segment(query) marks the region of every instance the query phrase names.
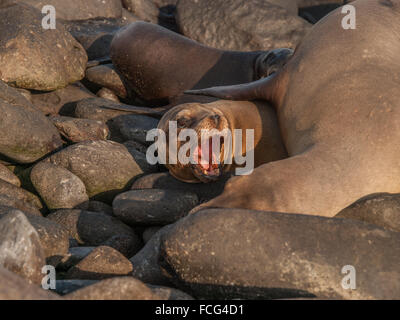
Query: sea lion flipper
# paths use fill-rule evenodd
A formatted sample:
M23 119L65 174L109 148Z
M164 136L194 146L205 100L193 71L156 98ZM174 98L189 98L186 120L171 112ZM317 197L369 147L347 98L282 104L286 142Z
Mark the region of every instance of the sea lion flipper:
M231 100L240 100L247 101L259 99L270 100L272 96L274 84L276 78L275 74L270 76L250 83L228 86L224 86L208 88L196 90L189 90L184 92L185 94L196 95L202 95L215 97L220 99Z

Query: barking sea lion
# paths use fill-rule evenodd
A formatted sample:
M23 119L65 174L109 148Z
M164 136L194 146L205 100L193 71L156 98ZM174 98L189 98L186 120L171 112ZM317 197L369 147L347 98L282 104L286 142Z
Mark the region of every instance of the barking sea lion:
M254 167L273 161L284 159L287 155L281 136L277 120L275 111L268 103L264 102L228 101L221 100L207 104L193 103L184 104L174 107L165 114L157 127L169 135L169 125L170 121L176 121L178 130L187 129L193 129L197 134L197 138L201 138L201 130L210 130L215 129L221 132L227 128L232 134L232 147L234 148L236 143L235 139L234 130L239 128L242 132L242 136L240 156L247 154L252 150L246 150L246 129L254 129ZM202 163L197 159L196 164L181 164L178 160L178 164L166 164L172 175L179 180L192 183L201 182L209 182L218 178L226 171L231 171L236 168L237 159L228 159L224 162L224 152L228 147L228 141L222 141L221 146L221 150L217 153L213 148L210 140L209 150L210 154L208 163ZM202 149L201 142L198 142L197 156L201 155ZM185 142L178 142L178 150ZM214 161L219 152L219 161ZM236 150L232 150L233 158Z

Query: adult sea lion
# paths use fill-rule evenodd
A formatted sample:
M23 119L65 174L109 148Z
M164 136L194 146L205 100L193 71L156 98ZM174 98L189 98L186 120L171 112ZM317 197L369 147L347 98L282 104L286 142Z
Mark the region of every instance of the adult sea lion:
M224 162L224 152L228 147L228 141L222 141L219 152L214 150L210 139L208 160L204 163L197 158L195 164L182 164L178 159L177 164L171 164L168 158L166 165L172 175L179 180L192 183L207 182L217 179L225 172L231 171L237 167L237 159L235 159L235 147L236 143L234 129L242 129L242 149L237 153L241 156L247 154L252 150L246 150L246 129L254 129L254 167L269 162L284 159L287 155L281 136L275 111L267 102L228 101L220 100L208 104L194 103L182 104L171 109L162 117L157 128L164 130L168 138L170 121L177 121L178 133L183 129L194 129L201 141L201 130L210 130L215 129L221 132L225 129L229 129L232 134L232 161L226 157ZM197 157L205 152L200 140L198 141ZM177 151L186 143L177 141ZM166 151L170 148L167 141ZM219 161L215 161L219 154Z
M204 205L208 207L232 207L291 213L303 213L315 215L332 216L364 196L375 193L400 193L400 187L400 89L400 62L397 54L400 47L400 0L358 0L351 3L356 11L356 29L342 29L342 21L345 16L339 8L317 23L296 49L294 55L280 71L265 79L238 86L206 89L196 93L215 96L220 98L246 100L261 99L270 101L276 109L284 141L290 158L260 166L249 176L235 177L228 182L222 195Z
M223 51L205 46L160 26L144 22L136 22L120 30L113 39L111 46L110 56L114 65L123 76L129 90L134 92L138 97L152 104L161 102L168 103L170 98L182 94L184 90L204 88L211 86L237 84L253 81L269 75L279 69L294 52L289 49L278 49L269 51L247 52Z

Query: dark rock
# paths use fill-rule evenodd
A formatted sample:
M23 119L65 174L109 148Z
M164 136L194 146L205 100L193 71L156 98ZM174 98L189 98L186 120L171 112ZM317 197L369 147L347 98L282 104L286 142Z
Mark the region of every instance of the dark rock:
M141 107L119 103L114 102L106 99L96 98L88 98L90 99L85 99L79 102L76 107L75 116L79 118L85 118L89 119L100 120L106 123L110 120L115 118L121 115L132 115L130 114L143 115L157 117L161 117L164 111L163 109L159 108L155 108Z
M144 153L138 150L143 148L146 149L146 147L135 141L131 140L122 144L127 148L129 152L135 160L143 172L143 173L147 174L159 172L159 165L152 165L147 161L146 152ZM140 145L140 147L137 146Z
M30 175L32 183L49 209L70 209L78 207L85 209L87 208L89 199L86 190L85 186L81 179L68 170L60 166L45 162L41 162L36 165L33 168Z
M86 287L73 292L64 296L65 299L74 300L159 300L160 298L153 293L144 283L131 277L116 277L118 278L107 279Z
M16 90L6 85L4 82L0 81L0 111L3 116L0 125L0 130L2 134L0 141L0 153L10 159L19 163L30 163L35 161L56 149L62 146L62 141L56 129L49 120Z
M105 88L100 89L96 94L97 97L105 99L118 103L120 103L120 101L117 95L112 91L111 90L104 87Z
M128 188L134 178L143 173L142 171L126 148L122 145L111 141L86 141L68 147L42 161L49 162L67 169L80 178L86 186L87 193L91 200L96 200L108 203L112 201L115 196Z
M8 211L11 209L17 209L27 214L41 217L43 215L40 211L36 206L32 204L17 198L4 194L0 194L0 214L4 214L3 213Z
M114 67L112 64L104 64L106 65L101 65L86 69L86 80L92 82L90 83L96 84L99 88L103 87L107 88L111 90L121 98L127 98L127 92L124 84L120 74Z
M62 264L58 266L58 268L63 270L67 270L79 263L81 261L93 251L96 247L77 246L79 247L70 247L68 251L68 255L66 255L62 262Z
M344 209L336 215L336 218L346 218L363 221L369 223L382 227L386 229L399 232L400 230L400 194L374 194L363 198L348 207Z
M109 55L111 42L114 35L125 22L124 20L108 19L90 19L90 20L63 22L66 28L79 43L83 46L87 53L89 60L95 60L101 58L107 58Z
M100 98L93 98L80 101L76 106L75 115L78 118L82 118L95 120L99 120L107 124L111 133L111 139L113 140L122 142L127 139L123 137L120 131L120 127L114 123L114 119L118 118L119 116L136 114L161 117L162 111L156 108L139 107L127 105Z
M205 202L210 200L214 198L222 193L226 182L232 175L230 172L221 177L218 181L206 184L202 183L196 184L190 184L182 182L176 179L166 172L162 172L164 173L159 173L147 175L140 178L135 181L132 186L131 190L148 189L159 189L174 190L186 192L191 192L197 194L201 202Z
M194 298L180 290L173 288L166 287L160 286L148 285L148 286L153 292L155 294L161 298L163 300L170 300L174 301L181 300L194 300Z
M134 140L140 142L141 144L148 145L152 143L147 141L146 140L147 132L153 129L156 129L158 125L158 120L154 118L146 116L133 114L127 115L121 115L113 118L113 124L120 132L125 141L130 140Z
M61 23L57 23L56 29L45 30L42 26L43 16L40 11L30 6L21 3L0 7L0 28L2 32L0 38L0 74L1 80L18 87L22 88L48 91L58 89L83 78L87 60L87 55L83 48L65 29ZM50 3L46 0L45 5Z
M109 239L102 243L102 245L110 247L118 251L122 254L127 258L130 258L134 256L142 247L142 242L139 237L134 234L132 235L121 234L123 235L116 235L109 238Z
M177 22L183 34L192 39L209 46L226 50L252 51L261 50L266 50L285 47L294 49L310 28L309 24L294 13L296 4L292 1L274 1L254 0L248 1L234 0L230 1L220 0L210 1L182 0L177 4Z
M64 257L68 255L69 243L69 234L66 228L61 225L54 222L46 218L29 215L27 215L28 220L38 233L42 247L43 247L46 259L46 263L55 267L57 267Z
M155 226L147 228L143 231L142 238L144 243L146 243L163 227L159 226Z
M242 298L248 299L263 298L287 298L316 296L320 298L371 299L393 299L400 296L400 251L399 247L400 235L368 224L347 219L332 219L322 217L233 209L207 209L191 215L175 224L169 232L163 235L160 252L160 263L176 280L179 287L199 298L214 298L219 299ZM341 274L343 267L350 265L356 269L356 290L345 290L341 283L346 274Z
M119 276L129 275L132 271L132 265L130 261L115 249L105 246L100 246L95 249L82 260L67 272L66 277L70 279L76 279L99 280Z
M39 198L35 195L25 190L7 182L0 180L0 194L2 194L8 196L9 198L21 201L25 208L27 206L37 208L35 209L40 209L44 208Z
M108 18L116 18L121 17L122 11L122 6L120 0L109 0L105 1L101 0L87 0L83 1L79 0L71 0L67 1L61 0L18 0L35 7L40 10L46 5L51 5L55 7L57 15L57 18L67 20L81 20L99 18L103 17Z
M106 214L98 212L92 212L74 209L76 210L59 210L47 216L47 218L60 224L67 228L71 237L77 240L79 244L87 246L99 246L113 236L124 235L135 237L135 235L132 229L117 219Z
M141 20L157 24L158 23L159 11L158 7L150 0L122 0L123 6L128 10L131 12Z
M84 99L89 98L95 97L95 95L85 88L80 82L76 82L64 88L49 92L33 92L31 99L34 106L41 111L46 115L53 115L60 114L68 116L74 115L76 104L79 101Z
M129 141L125 141L123 144L127 147L128 151L135 150L143 154L145 154L147 153L147 149L148 147L134 140L127 140Z
M18 177L10 170L5 166L1 164L0 165L0 179L5 181L18 187L22 186L21 185L21 183Z
M169 232L172 226L173 225L168 225L159 230L146 244L141 251L140 251L134 256L130 260L133 266L133 270L132 275L136 278L148 284L166 286L171 286L171 276L159 266L159 258L161 237Z
M61 298L58 295L42 289L36 285L28 283L25 279L20 277L16 274L0 266L0 300L57 300Z
M54 291L58 294L62 296L71 293L75 291L96 283L99 281L97 280L81 280L76 279L72 280L56 280L56 288Z
M89 211L96 212L101 212L111 216L113 216L113 210L111 206L105 203L98 201L89 201L89 206L87 210Z
M345 1L343 0L298 0L299 8L299 16L311 23L314 24L317 22L333 10L343 5ZM350 0L346 2L351 2Z
M44 275L41 272L46 263L45 260L45 256L38 233L35 229L29 222L25 215L20 211L14 210L0 218L0 267L3 267L21 276L34 283L40 283Z
M97 120L84 119L80 119L69 117L55 116L50 118L50 119L63 137L72 142L81 142L89 140L95 141L98 140L107 140L110 134L108 127L102 122Z
M188 192L173 190L147 189L148 190L134 190L118 195L113 202L113 209L115 216L130 225L164 225L172 223L187 215L198 203L198 198L196 194Z

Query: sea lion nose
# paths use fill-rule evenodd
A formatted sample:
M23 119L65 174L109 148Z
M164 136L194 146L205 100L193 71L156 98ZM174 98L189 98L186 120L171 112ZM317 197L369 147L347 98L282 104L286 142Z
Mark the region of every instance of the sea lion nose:
M216 127L217 125L218 127L220 120L220 116L216 114L217 115L214 115L210 117L212 121L213 120L214 122Z

